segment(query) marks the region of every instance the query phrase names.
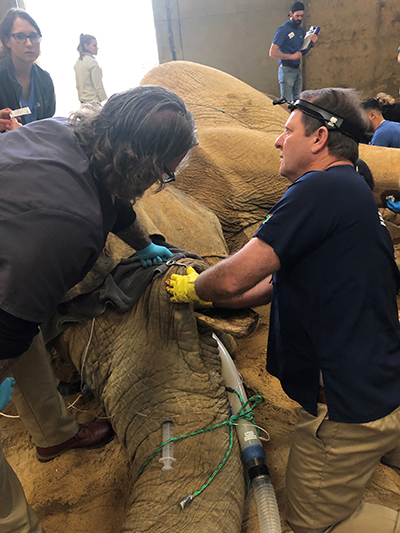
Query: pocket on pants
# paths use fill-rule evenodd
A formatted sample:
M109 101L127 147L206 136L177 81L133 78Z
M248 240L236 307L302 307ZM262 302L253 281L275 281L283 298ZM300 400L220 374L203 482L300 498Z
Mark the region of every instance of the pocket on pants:
M326 442L325 427L327 422L329 423L327 412L327 406L319 403L318 408L318 413L316 417L312 415L303 409L301 409L301 413L299 422L297 427L304 429L309 437L307 438L314 438L318 444L319 448L325 451Z

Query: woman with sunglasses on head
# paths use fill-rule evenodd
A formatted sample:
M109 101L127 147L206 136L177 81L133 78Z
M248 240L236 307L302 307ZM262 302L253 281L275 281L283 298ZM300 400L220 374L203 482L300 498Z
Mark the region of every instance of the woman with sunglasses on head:
M94 36L87 34L81 34L79 44L77 48L80 56L74 66L76 78L76 85L78 93L78 97L81 103L85 103L93 101L101 102L107 99L107 95L104 89L102 78L102 70L95 58L98 52L97 40Z
M38 66L35 61L40 54L40 42L42 37L40 29L33 19L26 11L12 8L7 12L0 24L0 109L7 108L14 109L29 107L30 114L21 115L21 123L25 124L40 119L52 117L55 111L55 96L53 83L49 74Z

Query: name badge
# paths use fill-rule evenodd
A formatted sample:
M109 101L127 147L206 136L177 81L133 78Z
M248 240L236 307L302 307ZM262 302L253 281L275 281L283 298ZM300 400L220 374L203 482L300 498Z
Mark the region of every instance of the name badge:
M295 35L295 34L296 33L292 32L288 34L288 36L291 40Z

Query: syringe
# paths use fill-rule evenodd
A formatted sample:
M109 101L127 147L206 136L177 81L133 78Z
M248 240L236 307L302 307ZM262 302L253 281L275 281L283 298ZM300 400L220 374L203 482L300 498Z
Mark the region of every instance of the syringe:
M173 444L174 443L170 442L162 448L162 457L158 460L164 464L163 468L162 466L162 471L167 471L172 470L172 463L177 460L173 457ZM168 441L169 439L173 438L173 422L167 419L162 426L163 431L162 432L162 442Z

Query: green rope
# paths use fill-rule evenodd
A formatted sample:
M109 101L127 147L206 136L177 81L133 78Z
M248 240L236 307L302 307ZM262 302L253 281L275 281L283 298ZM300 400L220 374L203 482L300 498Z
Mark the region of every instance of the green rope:
M167 444L181 440L217 429L225 426L229 426L229 441L228 448L223 458L205 483L197 490L192 494L186 497L180 504L183 510L189 505L193 499L204 491L222 468L230 456L233 446L234 441L233 436L234 432L233 429L239 419L245 419L254 424L254 416L252 412L256 406L261 404L264 400L262 396L257 394L253 396L244 402L238 391L229 387L225 387L229 392L237 394L241 402L242 406L235 415L231 415L228 420L210 427L209 427L175 437L163 442L143 464L139 472L138 479L148 465Z

